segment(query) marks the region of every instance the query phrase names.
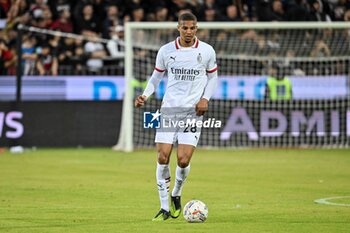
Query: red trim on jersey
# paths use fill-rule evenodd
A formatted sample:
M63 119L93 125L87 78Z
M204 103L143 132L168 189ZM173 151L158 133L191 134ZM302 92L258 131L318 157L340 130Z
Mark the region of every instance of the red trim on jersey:
M180 47L178 43L179 43L178 40L178 38L176 38L175 43L176 50L177 49L181 48Z
M155 66L155 70L159 72L164 72L165 70L160 69L156 67Z
M196 40L195 43L194 48L198 48L199 41L197 37L196 36Z
M214 72L219 68L217 67L214 68L210 70L207 70L207 73L213 73Z
M180 43L179 42L180 38L178 37L177 39L176 37L175 44L176 49L179 49L180 47ZM194 45L191 46L194 48L198 48L199 41L197 37L195 39Z

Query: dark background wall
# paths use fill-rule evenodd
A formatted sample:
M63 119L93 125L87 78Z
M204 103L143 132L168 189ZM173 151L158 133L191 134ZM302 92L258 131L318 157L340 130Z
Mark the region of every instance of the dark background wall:
M119 134L121 120L122 106L122 101L102 101L94 102L90 101L78 102L73 102L63 101L61 102L24 102L20 103L10 102L0 102L0 127L0 146L12 146L16 145L29 146L61 147L78 146L112 146L117 142ZM9 138L9 131L13 134L19 131L20 125L23 127L23 134L17 138ZM18 119L10 119L10 115L20 115L22 112L22 117ZM17 127L13 127L13 121Z

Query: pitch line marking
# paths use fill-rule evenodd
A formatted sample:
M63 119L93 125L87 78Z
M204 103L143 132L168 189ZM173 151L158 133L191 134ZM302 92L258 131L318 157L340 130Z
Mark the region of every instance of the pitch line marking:
M329 201L329 200L340 199L350 198L350 196L339 196L337 197L333 197L325 198L314 200L314 202L318 204L322 204L338 206L345 206L350 207L350 204L340 203L334 203Z

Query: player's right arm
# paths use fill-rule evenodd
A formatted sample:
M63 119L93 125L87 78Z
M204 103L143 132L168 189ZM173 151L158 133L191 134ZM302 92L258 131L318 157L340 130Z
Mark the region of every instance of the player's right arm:
M142 95L138 96L135 100L135 107L140 107L144 105L148 98L150 96L157 90L158 86L164 75L166 70L165 63L163 57L163 46L158 52L156 60L156 65L151 77L148 82L146 87Z

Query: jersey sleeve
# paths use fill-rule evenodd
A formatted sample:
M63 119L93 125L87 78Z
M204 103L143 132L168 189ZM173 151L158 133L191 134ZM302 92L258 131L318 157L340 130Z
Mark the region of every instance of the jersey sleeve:
M146 87L143 93L144 96L148 97L154 93L157 89L160 82L165 73L163 72L166 70L165 63L163 57L164 51L163 47L161 48L160 48L157 54L156 61L155 69L154 70L151 77L148 82Z
M166 69L164 58L164 49L163 47L158 51L157 55L156 60L155 70L159 72L164 72Z
M212 73L216 71L217 70L216 55L215 50L211 47L210 53L210 57L206 68L207 73Z

